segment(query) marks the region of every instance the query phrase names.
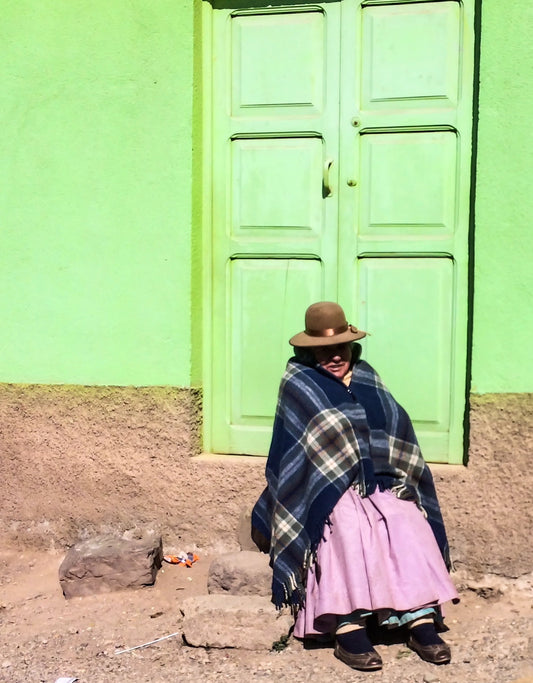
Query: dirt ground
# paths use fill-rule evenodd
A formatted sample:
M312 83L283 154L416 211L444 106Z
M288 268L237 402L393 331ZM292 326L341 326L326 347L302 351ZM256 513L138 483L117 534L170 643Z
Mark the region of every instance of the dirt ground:
M513 681L533 681L533 618L531 582L500 582L492 587L483 581L477 587L456 577L461 590L462 603L447 610L448 631L444 636L452 646L453 662L445 667L436 667L422 661L401 643L376 645L384 661L383 671L367 674L353 671L333 657L331 646L307 650L299 641L291 640L284 651L258 652L231 649L221 650L188 647L183 641L180 630L182 618L179 606L186 597L206 592L206 579L210 558L204 555L191 569L164 564L153 587L64 600L56 574L63 555L52 551L35 552L5 550L0 553L1 582L0 623L0 681L13 683L32 682L53 683L60 677L77 677L81 683L197 681L233 681L246 683L255 680L291 683L370 680L385 683L436 683L440 682L505 683ZM175 633L172 637L149 646L120 654L115 653Z
M263 487L263 460L242 458L235 461L198 459L198 396L186 390L76 387L27 387L0 384L0 681L53 683L61 676L77 677L81 683L184 680L221 681L275 680L284 683L370 680L427 683L466 681L477 683L506 683L523 679L533 681L533 571L531 453L533 449L533 397L481 398L472 405L469 467L433 468L457 570L454 577L461 592L462 602L447 609L448 639L454 656L451 665L437 668L421 661L401 643L377 645L384 660L384 671L367 675L352 671L333 657L331 647L308 649L293 639L282 652L194 649L182 643L180 603L189 595L205 592L209 560L218 554L239 550L237 531L240 511L254 502ZM153 587L66 601L60 592L57 571L66 551L76 540L104 531L120 532L153 529L163 536L164 551L195 550L202 559L190 569L165 565ZM114 652L175 633L179 634L150 646L119 655Z

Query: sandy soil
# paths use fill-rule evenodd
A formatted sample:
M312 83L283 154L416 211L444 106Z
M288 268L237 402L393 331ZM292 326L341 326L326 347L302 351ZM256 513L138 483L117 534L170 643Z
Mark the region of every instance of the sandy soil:
M78 677L79 681L88 683L201 680L247 682L251 680L275 681L288 683L378 680L384 683L402 682L433 683L442 682L505 683L522 679L533 681L533 633L532 584L500 581L491 587L487 582L475 585L456 576L462 595L461 604L448 608L447 619L450 629L445 635L453 650L453 663L444 667L435 667L422 661L400 642L376 645L384 660L384 670L369 675L353 671L334 658L331 647L307 650L295 639L281 652L252 652L240 650L208 650L189 647L183 641L180 630L182 617L179 606L186 597L206 592L206 579L210 558L204 555L191 569L164 564L153 587L65 600L60 590L57 573L62 553L6 550L0 553L1 582L0 623L0 681L13 683L32 682L54 683L60 676ZM115 653L175 633L179 634L149 646L120 654Z

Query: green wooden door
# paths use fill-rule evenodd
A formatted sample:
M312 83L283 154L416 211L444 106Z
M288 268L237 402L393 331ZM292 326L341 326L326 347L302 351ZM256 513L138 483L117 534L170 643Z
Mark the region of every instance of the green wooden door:
M212 11L213 62L212 121L212 306L211 377L205 435L207 448L216 452L262 454L267 452L279 378L291 350L286 339L301 328L306 305L322 298L340 301L352 322L372 333L363 343L365 356L412 415L426 458L457 463L462 457L462 424L465 400L470 149L471 145L473 32L472 2L438 1L402 2L344 0L311 4L298 3L235 9L235 1Z
M338 151L339 31L339 5L329 6L327 15L321 5L253 10L215 10L213 18L213 255L213 336L212 449L219 452L263 454L267 448L279 381L288 353L286 339L300 322L307 303L324 295L336 296L338 203L332 191Z

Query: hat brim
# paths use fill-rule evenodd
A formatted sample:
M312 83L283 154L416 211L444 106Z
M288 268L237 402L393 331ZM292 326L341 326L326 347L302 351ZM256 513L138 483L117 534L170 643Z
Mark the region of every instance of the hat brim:
M346 331L337 335L320 337L309 335L304 331L295 335L289 340L289 344L296 347L311 347L335 345L358 340L364 338L367 333L352 327Z

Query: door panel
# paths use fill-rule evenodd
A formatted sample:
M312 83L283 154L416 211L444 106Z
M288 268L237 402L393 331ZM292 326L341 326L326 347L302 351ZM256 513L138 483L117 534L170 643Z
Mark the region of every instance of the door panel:
M301 313L310 302L319 299L322 289L322 263L315 259L267 259L236 258L229 262L228 292L229 306L231 362L228 373L227 404L231 412L228 421L231 425L229 445L231 452L257 454L264 453L268 447L279 382L287 359L287 340L301 323Z
M324 13L307 9L302 11L236 15L232 20L232 115L237 116L287 116L287 108L304 108L318 114L324 107Z
M463 457L463 427L466 387L468 252L472 104L473 32L473 2L376 2L346 4L344 19L360 32L358 41L343 43L341 61L356 82L351 96L343 96L341 104L341 179L339 218L339 300L350 312L355 323L372 333L364 343L364 353L411 413L427 460L461 462ZM405 374L404 356L414 343L418 362ZM416 330L414 337L405 329Z
M423 236L452 236L455 228L456 206L455 200L457 169L457 137L453 131L434 131L430 132L387 133L361 135L361 174L366 180L361 189L361 218L359 232L361 236L405 240Z
M324 158L323 139L316 137L279 137L267 138L236 139L232 141L232 184L233 188L232 207L232 236L239 240L270 240L278 243L283 240L320 238L324 230L323 198L321 191Z
M446 460L448 453L453 325L454 264L451 258L362 258L357 262L359 285L359 318L362 329L381 331L368 337L365 344L365 358L376 367L386 385L410 414L423 451L431 453L433 459Z
M411 107L428 106L428 99L432 99L431 106L455 106L458 95L460 43L460 25L461 7L458 2L426 2L422 3L369 7L363 10L363 51L362 106L368 109L383 107L407 106Z
M218 452L263 454L267 451L280 376L291 350L287 340L302 323L302 311L316 299L336 297L338 204L337 199L339 52L340 7L339 3L293 7L262 7L257 9L223 10L213 12L213 229L212 306L213 314L212 417L208 419L210 449Z

